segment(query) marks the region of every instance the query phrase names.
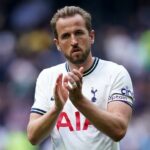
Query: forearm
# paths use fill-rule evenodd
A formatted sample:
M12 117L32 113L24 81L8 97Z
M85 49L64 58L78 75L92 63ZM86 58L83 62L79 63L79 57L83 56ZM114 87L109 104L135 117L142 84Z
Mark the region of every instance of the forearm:
M123 137L126 131L127 124L118 114L109 112L107 110L103 110L99 108L95 105L89 101L84 97L83 98L81 101L73 102L74 106L92 123L96 128L107 135L113 139L113 140L118 141Z
M44 115L37 118L33 118L31 113L31 117L27 128L28 138L33 145L37 144L38 143L42 140L49 134L50 134L50 133L54 126L61 110L56 110L55 106L54 108L53 106L50 111L45 114Z

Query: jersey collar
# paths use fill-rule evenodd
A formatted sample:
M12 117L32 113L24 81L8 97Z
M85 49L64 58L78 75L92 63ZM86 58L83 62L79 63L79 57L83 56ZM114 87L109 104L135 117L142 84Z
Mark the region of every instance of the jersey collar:
M94 71L99 61L99 58L95 57L94 56L94 60L92 66L87 70L83 73L83 77L88 75ZM67 72L70 72L69 66L67 62L66 63L65 65Z

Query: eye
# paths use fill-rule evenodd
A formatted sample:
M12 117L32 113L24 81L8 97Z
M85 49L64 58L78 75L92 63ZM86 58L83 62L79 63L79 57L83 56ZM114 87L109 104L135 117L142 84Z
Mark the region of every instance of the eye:
M76 36L79 36L84 35L84 31L81 30L77 30L75 33Z
M65 33L61 35L61 39L67 39L71 36L70 35L69 33Z

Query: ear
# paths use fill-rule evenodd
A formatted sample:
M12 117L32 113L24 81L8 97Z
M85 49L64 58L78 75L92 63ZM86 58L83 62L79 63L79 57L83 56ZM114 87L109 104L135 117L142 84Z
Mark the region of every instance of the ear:
M90 34L91 40L91 44L94 44L95 36L95 31L93 30L91 30Z
M55 39L53 40L58 50L61 51L59 44L59 42L57 38L53 38Z

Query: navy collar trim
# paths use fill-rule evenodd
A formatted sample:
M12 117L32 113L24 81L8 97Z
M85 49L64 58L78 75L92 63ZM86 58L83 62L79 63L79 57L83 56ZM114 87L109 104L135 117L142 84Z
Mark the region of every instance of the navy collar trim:
M91 67L83 73L83 77L88 75L93 72L98 64L99 60L100 59L96 57L95 56L94 61ZM66 63L65 65L67 72L70 72L69 66L67 62Z

